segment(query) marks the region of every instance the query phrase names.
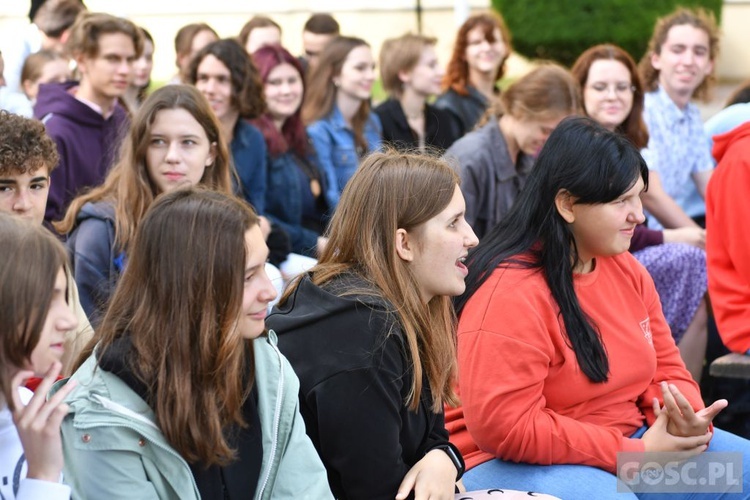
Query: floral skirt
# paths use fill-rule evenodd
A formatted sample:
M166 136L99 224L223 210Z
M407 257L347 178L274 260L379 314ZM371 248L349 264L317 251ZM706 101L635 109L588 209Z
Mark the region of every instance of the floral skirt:
M676 343L680 341L696 312L707 290L706 254L704 250L687 244L677 243L667 243L646 248L638 251L633 254L636 258L649 272L654 281L656 289L660 297L664 315L671 329L672 335Z

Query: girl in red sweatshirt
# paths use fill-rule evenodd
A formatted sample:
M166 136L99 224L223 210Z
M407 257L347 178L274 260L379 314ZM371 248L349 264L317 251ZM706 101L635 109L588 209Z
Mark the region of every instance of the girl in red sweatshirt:
M525 187L509 215L484 238L468 260L467 291L456 302L459 314L458 343L459 391L463 407L448 411L446 418L452 441L460 448L467 462L466 488L477 489L500 483L511 488L543 491L565 498L656 498L638 493L618 493L617 460L619 452L681 452L690 457L706 451L742 451L746 470L750 460L750 442L711 427L712 418L728 404L723 399L705 409L698 388L684 366L664 318L654 285L646 270L627 252L635 226L644 220L640 196L647 186L648 171L644 161L629 141L586 118L566 119L550 136Z

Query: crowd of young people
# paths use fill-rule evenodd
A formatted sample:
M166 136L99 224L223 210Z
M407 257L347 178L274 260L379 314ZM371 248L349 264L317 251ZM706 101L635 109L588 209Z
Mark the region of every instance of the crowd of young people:
M452 499L459 491L498 488L545 492L563 498L622 496L616 460L619 452L681 452L686 459L707 451L738 452L744 462L739 484L750 492L750 443L711 424L728 401L704 402L698 388L706 346L708 316L705 214L719 227L732 222L724 193L745 161L733 147L747 137L743 127L717 140L718 157L726 163L707 212L703 199L715 164L693 99L709 88L718 47L714 20L703 12L680 9L658 21L640 69L624 50L611 44L592 47L569 69L546 62L499 90L511 44L510 32L498 13L472 15L460 28L445 72L435 54L436 38L408 34L385 41L378 59L387 100L373 107L376 57L367 41L345 35L330 14L316 14L305 24L305 56L297 57L281 45L282 27L268 16L253 16L236 36L223 39L206 23L186 25L175 36L178 74L168 86L150 89L155 44L148 31L121 17L86 11L79 0L47 0L33 18L46 42L20 66L17 81L37 119L0 111L0 213L0 288L2 311L0 353L0 460L3 498L379 498ZM750 350L741 321L750 305L733 299L745 282L730 261L741 254L732 226L711 239L725 282L715 279L719 328L727 324L733 350ZM655 499L660 494L625 490L628 498Z

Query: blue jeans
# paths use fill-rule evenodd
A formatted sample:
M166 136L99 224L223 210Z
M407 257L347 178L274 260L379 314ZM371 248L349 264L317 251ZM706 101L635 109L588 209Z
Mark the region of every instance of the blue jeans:
M494 459L479 465L467 471L463 477L463 481L468 491L500 487L525 491L535 491L557 496L564 500L589 499L605 500L610 499L623 500L627 499L651 500L668 499L672 500L725 499L750 499L750 441L727 432L715 428L713 436L707 451L714 452L741 452L743 456L742 473L743 493L730 494L710 493L671 493L667 494L618 492L618 477L601 469L590 466L565 464L548 466L524 463L515 463ZM647 430L644 426L631 437L638 438Z

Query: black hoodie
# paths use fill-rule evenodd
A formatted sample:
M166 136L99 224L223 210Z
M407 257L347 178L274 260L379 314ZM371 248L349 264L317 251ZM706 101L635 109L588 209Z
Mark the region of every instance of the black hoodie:
M393 307L378 295L365 293L371 287L362 279L348 273L333 280L322 287L315 286L307 275L284 306L274 309L266 324L277 332L279 349L288 358L300 380L300 411L305 421L307 432L326 466L331 489L338 499L393 499L407 471L429 451L448 442L443 413L435 414L430 409L432 399L428 382L424 381L418 411L410 411L405 403L413 380L405 340ZM343 295L354 290L354 295Z

